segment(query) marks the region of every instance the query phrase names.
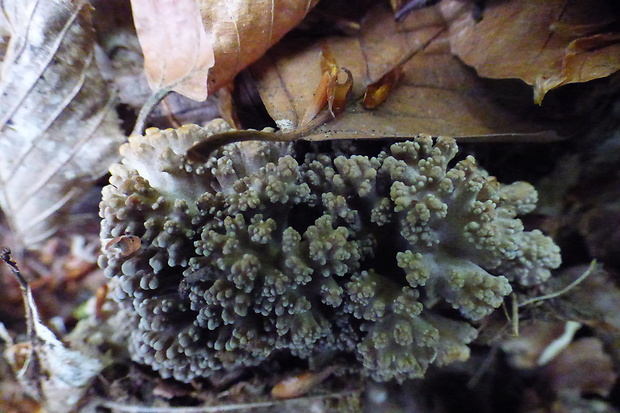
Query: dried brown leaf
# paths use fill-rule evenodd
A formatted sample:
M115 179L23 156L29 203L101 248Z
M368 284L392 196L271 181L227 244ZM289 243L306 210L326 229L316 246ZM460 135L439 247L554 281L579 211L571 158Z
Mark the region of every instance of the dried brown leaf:
M0 2L11 26L11 37L0 80L0 203L14 230L28 247L32 247L53 233L61 223L72 202L81 196L94 179L100 177L118 155L118 147L123 139L113 107L113 99L97 67L94 55L94 38L90 18L90 6L84 1L52 0L42 2L33 0L27 1L13 0Z
M396 84L402 72L402 66L397 66L384 75L377 81L367 86L363 101L363 105L364 109L373 109L385 102L387 100L392 89Z
M348 69L339 67L335 57L327 45L323 45L321 56L321 64L322 76L318 86L313 96L312 102L308 106L300 124L301 127L307 127L324 108L325 119L329 116L334 117L342 113L346 107L347 99L353 85L352 75ZM339 73L344 72L346 78L343 82L339 81Z
M131 235L122 235L114 238L107 243L104 250L110 250L114 249L118 250L121 257L126 257L132 254L136 251L140 249L141 245L141 238Z
M152 90L173 90L195 100L205 100L209 94L230 83L236 74L258 58L287 32L298 24L315 4L317 0L175 0L131 0L136 28L145 58L145 70Z
M278 383L272 388L271 393L272 397L279 399L287 399L300 397L306 394L316 386L329 377L333 373L334 369L333 367L329 367L319 372L306 372L299 375L287 378Z
M214 62L213 40L202 25L199 6L195 0L131 0L132 8L137 33L144 56L144 65L150 87L155 91L162 90L172 90L198 101L207 99L207 77Z
M319 0L200 0L200 9L204 26L207 32L211 34L214 43L215 57L215 64L209 75L209 90L214 91L231 82L237 73L246 67L264 54L266 50L282 38L285 34L299 23Z
M495 99L476 76L449 52L447 40L447 29L443 20L435 8L412 11L403 21L395 21L393 14L385 5L378 5L367 13L358 33L352 37L332 36L324 39L336 57L338 65L352 72L353 88L349 103L343 114L315 130L308 138L410 137L422 133L460 137L491 135L495 137L512 137L519 134L539 139L556 137L555 132L545 132L549 127L525 119L523 111L498 105ZM268 111L279 127L286 132L301 130L301 120L321 79L320 48L319 42L297 38L285 38L250 68L257 82L259 91ZM388 95L386 101L371 111L362 107L362 99L368 85L373 84L399 66L403 66L401 78Z
M620 32L605 32L614 21L610 3L603 0L580 2L561 0L538 1L534 0L490 2L484 10L484 18L478 23L471 12L472 4L458 0L448 0L441 3L441 10L450 22L450 39L452 52L459 56L465 63L475 68L480 76L491 78L519 78L534 87L534 101L540 104L549 90L565 84L583 82L608 76L620 69Z

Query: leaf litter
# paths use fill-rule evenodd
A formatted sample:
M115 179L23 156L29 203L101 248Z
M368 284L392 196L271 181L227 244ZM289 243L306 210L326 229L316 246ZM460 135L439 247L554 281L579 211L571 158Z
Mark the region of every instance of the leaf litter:
M69 212L70 207L96 179L105 174L110 163L118 157L118 149L124 138L118 126L118 119L113 107L114 99L99 72L94 55L94 35L92 31L89 6L86 2L72 2L65 0L42 1L5 1L0 4L11 26L11 35L0 78L0 203L15 232L27 248L34 248L57 230Z
M500 138L547 140L558 139L557 124L532 120L531 111L525 113L497 104L496 98L474 74L450 53L447 24L435 8L417 10L408 14L403 21L395 21L393 14L382 5L371 8L361 22L359 32L351 36L334 35L325 37L319 42L292 35L286 37L250 68L266 108L279 127L285 132L303 129L303 116L323 73L320 68L322 43L328 44L340 66L352 73L353 87L350 99L343 113L308 134L307 139L375 137L410 137L422 133L458 137L494 136ZM365 109L361 103L367 88L402 67L399 82L391 81L392 88L372 110Z
M192 99L201 101L217 90L229 84L239 72L262 55L265 51L302 20L318 0L290 0L275 2L271 0L258 0L250 3L243 0L188 0L174 1L132 0L134 20L145 58L145 68L150 85L154 92L141 110L134 132L141 134L147 114L171 91L176 91Z
M137 33L144 56L144 67L150 87L155 91L175 91L200 102L207 98L207 77L215 61L213 46L214 41L204 28L200 16L199 5L193 0L165 0L161 1L143 0L132 0L132 9Z
M66 346L55 336L53 332L42 323L29 284L21 274L16 263L12 260L10 250L4 249L1 253L1 258L11 269L20 284L26 311L26 322L28 329L28 341L18 344L10 343L5 352L5 356L16 371L17 377L27 391L36 399L42 402L49 411L61 413L73 411L78 405L91 380L100 373L104 366L103 360ZM25 359L20 360L19 352L26 352Z
M308 137L312 139L359 137L361 133L375 137L394 136L404 138L422 133L467 137L553 139L561 135L555 124L530 116L537 111L515 111L514 107L500 104L486 83L449 52L453 42L454 21L444 19L437 8L410 11L412 2L395 1L403 21L396 21L384 6L376 6L358 23L332 15L328 20L340 31L336 36L328 26L323 41L293 33L273 48L251 68L270 113L285 132L259 131L240 131L218 137L215 142L202 142L190 150L188 157L205 158L216 146L237 140L262 140L299 139L308 127L316 128ZM601 33L603 24L555 24L554 33L582 33L567 49L565 60L589 59L596 52L614 44L614 33ZM104 405L117 411L212 411L253 406L232 400L233 404L207 407L169 407L174 395L164 403L162 397L146 396L146 402L154 401L153 408L140 405L141 398L129 398L133 403L124 403L128 393L110 391ZM102 325L119 327L123 320L113 320L106 288L98 289L94 312L89 313L90 321L101 325L90 325L87 335L77 335L84 343L96 336L105 335ZM112 382L128 391L126 383L143 385L157 379L144 372L137 376L134 369L124 377ZM106 247L120 250L120 254L130 254L141 246L135 240L121 235ZM609 358L598 342L591 340L594 344L587 345L604 364L606 376L605 391L616 378L610 374ZM289 378L300 382L304 391L314 385L314 373L306 372ZM348 99L335 91L335 86L343 81L352 84L352 91ZM189 388L188 395L201 395L192 401L207 400L205 388ZM430 377L425 383L431 391L424 393L429 401L439 394ZM45 333L41 327L44 346L53 347L56 337ZM578 374L588 367L588 362L566 364ZM244 49L233 45L231 55L224 54L220 61L245 53ZM598 288L597 295L604 295L619 289L610 283L608 288ZM233 20L217 16L214 21L230 28ZM264 35L255 26L242 36ZM227 76L233 77L241 66L233 63ZM262 387L289 383L272 376L273 381ZM284 398L294 393L298 382L293 381L292 390L285 389ZM483 21L491 14L493 2L488 2ZM235 102L225 102L227 112L233 113ZM563 308L558 316L565 322L569 316ZM275 408L280 404L268 400L264 405ZM273 3L273 10L282 11L280 4ZM582 349L581 344L571 345L567 348ZM596 323L585 324L594 329L600 328ZM206 79L195 83L202 89ZM449 397L436 405L444 407ZM156 403L167 404L165 408L155 407ZM243 1L227 2L241 6ZM550 372L553 381L559 373ZM347 102L342 112L337 107ZM599 304L601 313L608 307ZM605 398L606 391L596 392ZM566 400L560 400L561 406L566 406ZM215 67L219 60L215 51ZM418 410L430 413L431 408ZM362 101L371 102L363 108ZM61 343L65 350L73 349ZM443 0L443 7L451 2ZM230 12L220 8L219 13Z
M495 2L489 3L484 12L484 18L477 22L472 14L473 3L456 0L445 0L439 6L450 25L450 42L452 52L475 69L480 76L492 78L518 78L533 86L535 103L541 104L544 97L550 90L569 83L585 82L608 76L620 69L620 33L612 27L617 24L619 17L613 10L613 5L604 0L584 1L550 0L542 2L534 0Z

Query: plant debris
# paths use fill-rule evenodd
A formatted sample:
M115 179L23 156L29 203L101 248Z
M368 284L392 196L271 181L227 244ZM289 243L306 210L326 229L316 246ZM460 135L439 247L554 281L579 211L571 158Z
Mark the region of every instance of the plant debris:
M620 203L620 119L617 108L620 97L620 8L615 0L321 0L47 0L3 0L0 7L0 245L13 249L0 271L0 411L9 413L56 412L389 412L450 413L477 412L551 413L620 412Z

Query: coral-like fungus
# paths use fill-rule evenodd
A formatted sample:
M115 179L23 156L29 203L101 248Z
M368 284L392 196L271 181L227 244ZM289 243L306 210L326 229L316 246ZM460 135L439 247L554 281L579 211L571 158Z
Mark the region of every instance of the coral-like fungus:
M204 164L187 159L186 150L211 134L228 130L224 121L214 121L205 128L187 125L177 130L147 130L146 136L133 136L121 149L124 164L112 166L111 184L104 189L101 207L103 246L113 238L124 235L140 237L140 250L125 256L112 248L105 249L100 261L108 276L115 278L115 295L132 323L129 350L136 361L150 365L164 376L186 381L218 371L257 365L270 357L295 356L322 366L348 357L358 361L347 366L379 380L421 377L431 362L440 365L467 358L476 331L471 322L490 314L512 290L511 284L527 286L543 283L560 263L559 248L538 230L527 232L516 215L533 210L537 192L528 183L501 184L477 167L471 156L449 167L458 150L454 139L422 137L393 145L375 157L309 154L295 158L291 144L252 141L228 145L216 150Z

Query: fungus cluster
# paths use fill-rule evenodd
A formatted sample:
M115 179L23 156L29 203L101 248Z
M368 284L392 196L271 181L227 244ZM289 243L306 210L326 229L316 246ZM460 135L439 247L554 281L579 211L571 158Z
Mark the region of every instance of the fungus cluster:
M537 197L532 185L520 182L504 186L477 167L472 156L449 166L458 151L454 139L422 137L390 146L375 156L311 154L295 156L291 144L252 141L225 145L203 162L188 159L187 150L210 135L230 129L223 121L214 121L205 127L191 125L175 130L147 130L145 136L133 136L121 149L123 163L112 166L110 185L104 188L101 206L103 244L116 237L129 235L140 238L140 249L128 255L106 247L99 262L115 285L114 294L132 324L129 347L134 360L151 366L163 376L187 381L219 371L254 366L279 355L295 356L317 365L348 357L356 361L348 366L377 380L420 378L431 363L442 365L469 357L468 345L477 335L472 323L497 309L514 285L529 286L544 282L560 263L559 248L538 230L526 231L517 216L533 210Z

